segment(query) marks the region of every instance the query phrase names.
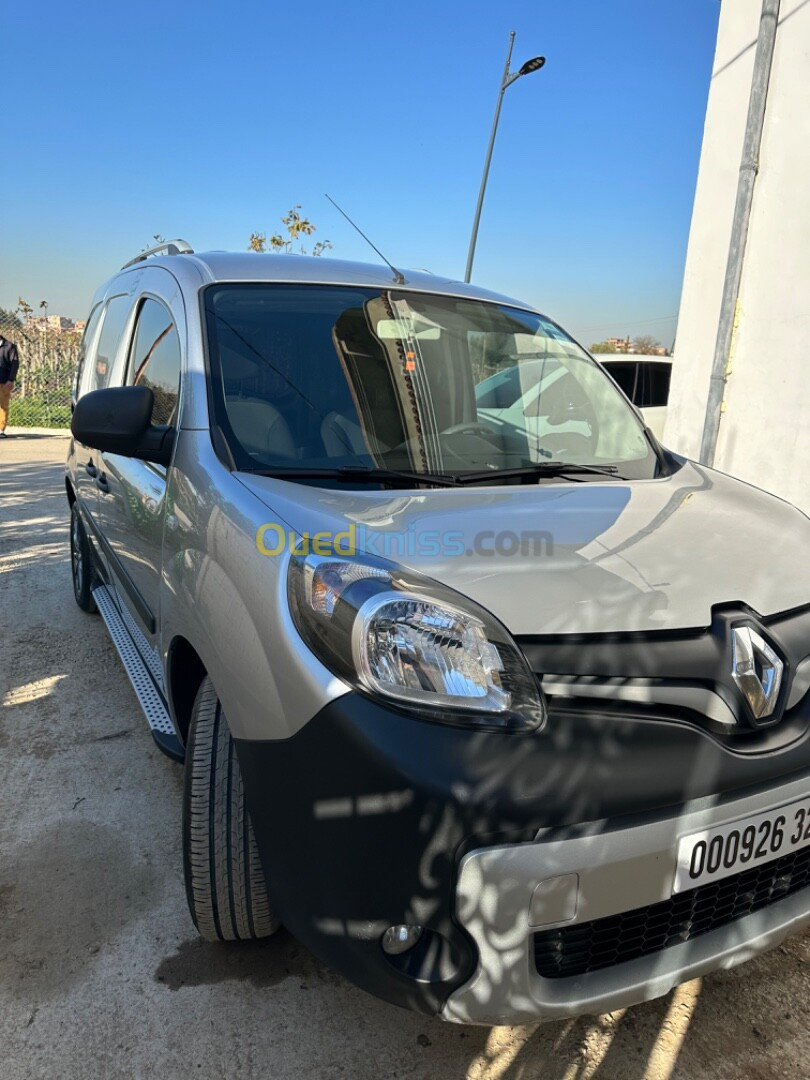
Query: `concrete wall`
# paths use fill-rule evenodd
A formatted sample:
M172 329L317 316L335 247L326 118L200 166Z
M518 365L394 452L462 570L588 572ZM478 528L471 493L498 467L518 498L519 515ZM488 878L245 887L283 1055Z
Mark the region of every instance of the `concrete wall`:
M782 0L741 288L715 466L784 497L810 513L810 0ZM691 457L698 456L715 343L762 0L723 0L687 257L676 343L672 388L664 442Z

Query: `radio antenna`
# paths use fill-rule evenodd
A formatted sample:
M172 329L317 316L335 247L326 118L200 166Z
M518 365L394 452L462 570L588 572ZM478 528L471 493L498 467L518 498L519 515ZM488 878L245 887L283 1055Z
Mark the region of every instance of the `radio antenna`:
M403 275L382 253L372 242L368 237L340 206L325 192L325 196L330 202L353 227L391 270L394 275L394 282L398 285L403 285L406 283Z

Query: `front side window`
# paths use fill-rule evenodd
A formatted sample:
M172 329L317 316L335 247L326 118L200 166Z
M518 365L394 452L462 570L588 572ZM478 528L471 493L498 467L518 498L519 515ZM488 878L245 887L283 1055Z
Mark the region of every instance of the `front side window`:
M205 295L213 411L239 468L256 470L360 467L451 475L484 471L495 477L499 471L552 462L615 467L615 473L629 478L656 476L657 459L632 408L597 364L556 325L536 313L483 301L391 290L318 285L300 286L256 283L211 285Z
M156 300L148 298L143 301L138 314L130 356L127 380L129 384L145 386L152 390L154 397L152 423L156 425L171 425L175 423L179 393L181 366L181 355L177 330L166 308Z

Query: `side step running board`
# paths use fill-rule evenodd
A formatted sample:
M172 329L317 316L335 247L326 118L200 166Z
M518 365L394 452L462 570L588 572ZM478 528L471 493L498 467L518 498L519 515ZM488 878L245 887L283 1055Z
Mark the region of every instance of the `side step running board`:
M177 738L171 719L147 665L136 647L106 585L98 585L92 592L93 598L104 621L148 722L153 738L160 749L169 756L180 761L184 760L184 748Z

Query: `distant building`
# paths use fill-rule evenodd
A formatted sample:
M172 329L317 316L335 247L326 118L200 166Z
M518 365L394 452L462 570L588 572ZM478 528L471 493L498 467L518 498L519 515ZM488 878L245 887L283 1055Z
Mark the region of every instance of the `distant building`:
M40 330L42 332L48 331L58 333L74 331L76 327L73 320L59 315L49 315L47 316L35 316L29 317L26 323L27 328Z
M620 339L615 337L613 338L608 338L605 343L609 346L614 348L618 352L630 352L632 348L632 343L629 337L625 339Z

